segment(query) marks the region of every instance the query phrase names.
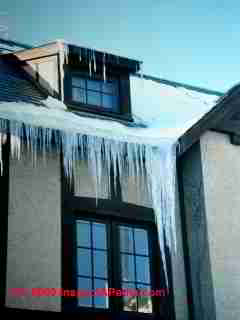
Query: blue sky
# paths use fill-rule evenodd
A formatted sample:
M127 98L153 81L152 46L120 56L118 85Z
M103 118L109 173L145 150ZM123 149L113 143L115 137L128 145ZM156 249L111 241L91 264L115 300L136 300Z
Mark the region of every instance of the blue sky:
M8 24L9 38L19 41L35 45L61 38L76 44L103 50L144 61L143 67L144 73L171 80L221 91L225 91L240 80L240 43L239 39L240 29L240 3L236 1L157 0L124 0L118 1L100 0L43 0L39 1L21 0L8 0L0 4L0 24Z

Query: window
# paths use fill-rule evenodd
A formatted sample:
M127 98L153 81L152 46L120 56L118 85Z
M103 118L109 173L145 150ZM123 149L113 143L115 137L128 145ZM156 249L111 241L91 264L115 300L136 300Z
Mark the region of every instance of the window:
M80 217L76 217L75 223L76 239L75 253L76 255L76 272L75 281L77 290L91 290L111 288L141 290L151 290L152 286L151 272L152 264L152 250L149 244L149 230L147 227L122 223L116 220L94 220ZM114 311L119 307L122 311L148 313L153 313L152 298L150 295L126 296L118 297L117 308L115 299L110 296L99 296L77 297L77 307L86 307L94 309L109 309Z
M75 103L83 105L87 105L90 108L101 109L99 110L110 112L119 112L119 88L117 79L108 79L105 81L95 78L96 79L88 78L83 75L75 75L71 77L71 100Z

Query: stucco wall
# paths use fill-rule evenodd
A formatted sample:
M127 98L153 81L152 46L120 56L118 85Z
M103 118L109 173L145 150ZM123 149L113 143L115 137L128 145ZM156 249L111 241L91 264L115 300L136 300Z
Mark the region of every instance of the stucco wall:
M50 87L50 89L54 90L55 92L59 93L59 82L58 65L58 61L57 55L36 59L33 60L28 62L37 73L41 77L36 79L39 81L40 85L43 85L47 83Z
M240 252L239 248L240 240L240 220L239 216L240 200L239 192L240 188L240 147L236 146L230 144L229 136L220 133L212 132L208 132L201 137L201 152L204 182L205 202L208 229L209 245L216 309L216 316L217 320L233 320L240 319Z
M56 155L47 155L46 162L38 161L34 169L32 165L31 155L27 156L25 152L20 161L14 160L10 160L9 212L8 231L7 277L7 287L6 306L16 308L60 311L60 297L34 297L30 294L22 297L11 295L9 291L12 288L61 288L61 218L60 211L61 207L60 194L60 158Z

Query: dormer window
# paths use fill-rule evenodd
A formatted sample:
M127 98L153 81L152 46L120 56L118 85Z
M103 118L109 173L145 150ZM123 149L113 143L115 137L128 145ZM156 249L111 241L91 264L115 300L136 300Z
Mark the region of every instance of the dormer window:
M128 121L132 121L131 109L130 86L129 75L139 71L140 66L140 62L133 60L93 50L70 45L68 45L68 58L65 62L64 67L64 101L70 110L77 112L81 112L94 114L99 117L104 116Z
M73 102L83 106L86 105L90 108L95 109L99 109L100 111L115 112L119 112L119 87L118 80L113 78L105 80L100 79L100 77L88 78L87 75L80 74L78 75L73 75L71 78L71 95L72 95L71 99Z

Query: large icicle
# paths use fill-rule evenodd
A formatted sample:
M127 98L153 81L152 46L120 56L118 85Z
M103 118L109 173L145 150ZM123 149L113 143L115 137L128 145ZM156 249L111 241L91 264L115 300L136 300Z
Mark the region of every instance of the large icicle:
M34 167L37 160L38 153L42 152L43 156L54 148L59 153L62 147L65 175L72 181L73 177L77 176L74 171L77 160L87 160L93 181L95 182L96 200L98 199L99 190L103 187L102 182L102 177L107 175L108 179L106 189L110 195L111 171L114 178L114 185L116 189L118 176L122 187L124 186L126 177L130 176L134 178L135 184L139 176L146 176L147 187L152 196L155 215L158 228L160 246L166 279L168 286L165 246L171 250L176 249L175 222L175 187L176 165L176 145L175 141L167 139L163 139L154 145L133 142L123 141L93 135L62 131L47 128L31 126L20 122L11 120L9 123L9 127L11 138L11 157L21 159L21 153L22 145L26 144L28 152L31 152ZM3 142L2 135L7 132L7 120L0 120L1 129L0 144L0 164L2 169L2 164L1 151Z

